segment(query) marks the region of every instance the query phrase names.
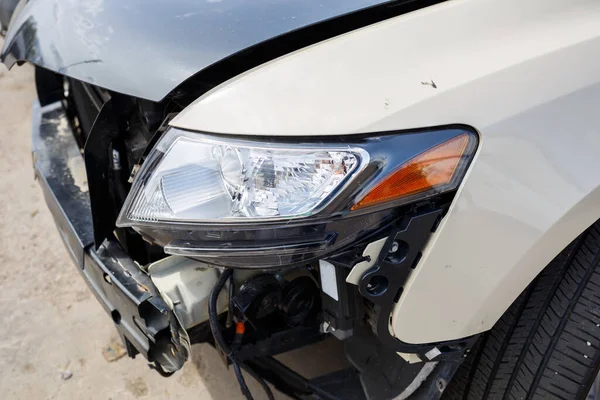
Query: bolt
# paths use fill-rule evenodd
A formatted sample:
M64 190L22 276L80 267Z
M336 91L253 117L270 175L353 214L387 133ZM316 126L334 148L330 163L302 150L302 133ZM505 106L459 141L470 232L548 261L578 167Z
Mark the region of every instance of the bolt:
M437 387L440 392L443 392L445 388L445 382L442 378L438 379L436 383Z
M394 253L398 251L399 247L399 246L398 242L393 242L393 243L390 250L389 249L389 253Z

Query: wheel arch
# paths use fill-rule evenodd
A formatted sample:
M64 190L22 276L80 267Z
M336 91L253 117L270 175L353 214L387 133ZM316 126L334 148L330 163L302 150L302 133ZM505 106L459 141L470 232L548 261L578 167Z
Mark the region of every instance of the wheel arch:
M532 282L538 277L553 259L560 255L567 246L595 223L600 217L600 187L597 187L558 219L515 265L511 268L509 272L498 284L494 291L490 293L490 298L505 298L506 300L502 302L504 309L497 319L490 318L490 322L495 323L526 288ZM482 304L476 315L484 315L489 307L487 302ZM469 323L473 328L482 322L474 318ZM484 324L489 326L489 321Z

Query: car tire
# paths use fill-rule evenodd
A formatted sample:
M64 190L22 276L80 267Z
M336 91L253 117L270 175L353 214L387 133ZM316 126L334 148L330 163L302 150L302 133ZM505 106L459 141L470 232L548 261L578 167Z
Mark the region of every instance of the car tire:
M597 222L556 257L516 300L491 330L481 336L468 354L444 393L443 399L585 399L596 376L600 365L600 222Z

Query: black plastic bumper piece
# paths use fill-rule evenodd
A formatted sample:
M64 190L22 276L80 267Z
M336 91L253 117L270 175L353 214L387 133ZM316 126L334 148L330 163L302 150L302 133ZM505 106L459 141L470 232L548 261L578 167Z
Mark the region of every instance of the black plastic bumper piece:
M93 243L93 233L90 203L84 161L61 103L57 102L41 108L37 102L33 106L32 117L33 121L32 132L32 152L35 174L40 183L48 206L53 216L58 229L67 248L74 261L82 268L84 259L84 249Z
M102 306L111 317L125 344L129 355L133 358L138 352L154 364L160 372L172 372L180 369L188 357L190 344L187 333L181 329L174 314L158 294L151 280L115 241L106 240L95 250L91 209L84 161L61 103L57 102L41 108L36 102L33 108L32 141L34 169L60 234L81 275Z

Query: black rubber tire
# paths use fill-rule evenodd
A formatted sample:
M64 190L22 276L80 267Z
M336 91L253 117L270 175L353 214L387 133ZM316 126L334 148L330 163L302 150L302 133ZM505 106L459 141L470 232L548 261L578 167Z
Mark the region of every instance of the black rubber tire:
M600 367L600 221L593 226L580 236L556 257L516 300L492 329L481 337L469 353L444 393L443 399L585 399Z

